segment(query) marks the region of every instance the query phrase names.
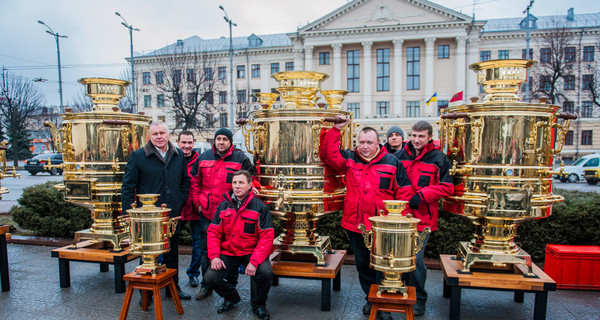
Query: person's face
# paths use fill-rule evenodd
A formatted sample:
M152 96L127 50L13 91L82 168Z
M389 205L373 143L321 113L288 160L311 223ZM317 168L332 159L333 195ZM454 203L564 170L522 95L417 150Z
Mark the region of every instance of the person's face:
M395 149L401 147L403 140L402 136L398 133L394 132L390 134L390 135L388 138L388 142L391 147Z
M372 158L376 153L379 146L378 137L376 133L372 131L365 132L360 132L358 138L358 149L361 156L365 158Z
M232 180L232 187L234 195L239 199L243 199L250 191L252 187L246 176L239 174L241 175L235 175Z
M429 134L428 130L424 130L422 131L413 131L411 134L411 141L416 151L420 152L429 141L431 141L432 136Z
M170 135L166 127L162 125L157 125L150 128L150 139L152 144L159 149L163 150L163 151L168 147L168 143L170 136Z
M224 153L231 147L231 143L227 136L223 135L218 135L215 139L215 147L219 153Z
M190 135L186 135L184 134L179 136L178 145L179 148L183 151L185 156L189 156L192 152L194 144L193 137Z

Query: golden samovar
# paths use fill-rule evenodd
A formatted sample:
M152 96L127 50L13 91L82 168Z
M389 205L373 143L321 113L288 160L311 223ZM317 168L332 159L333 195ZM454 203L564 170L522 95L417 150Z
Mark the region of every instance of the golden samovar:
M130 238L130 253L142 255L142 264L135 269L136 274L156 274L162 271L166 270L166 266L156 262L159 255L170 251L169 243L169 239L175 232L180 217L170 218L168 213L172 210L164 204L159 207L154 205L158 199L159 194L139 194L138 197L143 206L136 208L136 203L132 203L132 209L126 210L129 215L128 219Z
M330 106L326 109L315 105L322 81L329 77L324 73L305 71L287 71L272 74L279 84L277 90L285 103L281 108L270 108L276 97L269 93L260 93L256 95L261 102L262 109L252 112L249 119L241 119L237 122L248 126L242 126L247 149L253 154L256 163L257 175L260 182L259 196L270 208L272 214L283 221L284 233L275 239L274 244L277 249L284 252L313 254L317 259L317 265L325 265L324 252L331 252L331 244L328 236L320 236L315 233L317 221L324 215L342 210L346 187L342 183L343 177L321 162L319 154L320 138L321 132L332 127L335 115L344 115L352 120L352 113L341 110L339 105L347 91L335 90L322 93ZM354 125L350 123L342 133L342 148L350 148Z
M2 141L0 144L0 200L2 200L2 194L9 192L8 188L1 187L1 180L6 177L20 178L20 174L17 174L14 166L6 166L6 153L7 147L5 146L9 143L6 141Z
M401 279L402 273L409 272L416 269L416 254L421 248L428 233L430 233L430 228L426 228L420 235L416 229L420 219L415 218L410 214L403 216L402 213L409 201L397 200L383 200L388 214L369 217L372 226L371 230L367 230L364 224L359 224L358 227L362 232L366 247L371 251L370 260L370 266L374 269L384 273L384 278L379 286L378 292L401 293L406 297L407 295L407 288Z
M474 264L486 268L508 268L513 264L522 264L528 267L529 275L533 275L530 256L515 244L516 226L525 221L550 216L552 205L564 200L561 196L552 194L553 156L561 151L570 122L576 115L559 112L560 106L546 104L547 99L540 98L538 103L520 102L516 94L520 86L527 78L527 68L536 62L529 60L492 60L473 64L469 67L477 72L478 82L487 94L481 103L477 103L477 98L472 98L472 104L447 107L441 116L442 144L452 163L451 173L455 180L455 191L453 195L444 199L443 206L446 211L467 216L476 226L474 237L470 242L461 242L458 255L464 258L463 271L468 272Z
M121 186L124 172L130 153L142 147L147 142L149 118L141 114L137 115L120 111L118 104L125 92L128 81L102 78L85 78L78 81L85 86L87 95L91 97L94 107L90 112L73 113L68 109L62 114L63 122L61 128L57 129L50 121L45 123L51 130L57 150L63 154L64 163L57 166L64 170L64 184L54 186L65 195L65 200L90 210L93 221L92 228L75 233L74 244L83 239L111 242L115 251L120 250L122 240L128 238L129 234L121 219Z

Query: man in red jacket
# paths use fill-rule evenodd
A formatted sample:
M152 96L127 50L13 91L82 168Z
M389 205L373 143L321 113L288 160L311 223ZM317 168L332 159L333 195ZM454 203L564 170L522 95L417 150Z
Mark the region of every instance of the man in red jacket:
M434 145L432 138L432 126L428 122L420 121L413 125L409 143L401 150L395 153L406 169L412 185L413 194L409 202L409 211L417 218L421 220L416 228L421 232L428 227L433 231L437 230L439 199L452 194L454 190L453 179L449 173L450 163L445 154L439 150L439 146ZM407 285L416 287L417 295L417 303L414 307L414 315L424 315L427 296L425 286L427 271L424 261L424 252L429 237L428 233L421 249L416 256L416 270L406 275Z
M364 224L367 229L371 229L371 224L368 218L377 215L379 211L385 209L383 200L401 199L406 200L411 196L410 182L404 168L397 158L387 152L385 148L379 144L377 131L369 127L363 128L358 135L358 147L354 150L340 150L341 129L348 123L348 119L338 116L343 122L335 124L333 128L326 132L321 147L320 154L323 161L338 173L345 174L346 190L341 225L347 232L355 257L355 262L361 286L367 298L371 285L380 283L383 275L370 267L370 250L365 246L362 234L358 228L358 224ZM368 301L363 308L363 313L370 314L371 305ZM379 317L385 319L391 319L391 315L387 313Z
M237 274L240 265L245 266L245 274L251 276L251 302L253 312L262 320L270 319L270 315L266 308L266 303L273 277L272 267L268 258L273 249L274 229L270 212L267 206L251 192L252 186L252 176L247 170L235 171L232 179L233 191L224 195L225 200L219 205L208 229L208 256L212 266L207 272L204 279L217 293L225 299L222 305L218 308L217 313L221 313L231 310L235 304L241 300L234 283L226 280Z
M219 205L223 200L223 194L232 190L232 181L233 173L242 169L254 173L254 168L251 162L245 154L233 146L233 134L228 128L220 128L215 134L215 139L212 149L204 152L200 155L193 166L189 197L199 213L199 223L191 231L199 236L199 249L197 249L195 240L193 250L200 250L200 261L203 278L210 265L207 255L206 233L212 219ZM198 300L204 299L212 293L212 289L203 280L196 298ZM192 279L190 274L190 285L192 285Z

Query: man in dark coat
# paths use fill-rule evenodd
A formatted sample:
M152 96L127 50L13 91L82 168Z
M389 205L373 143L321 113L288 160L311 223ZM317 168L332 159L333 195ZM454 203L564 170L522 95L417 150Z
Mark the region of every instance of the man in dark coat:
M189 189L189 178L184 153L169 141L169 131L167 125L162 122L153 122L150 126L150 139L143 148L137 150L131 154L125 169L122 185L122 209L124 214L131 208L131 204L135 202L141 205L136 198L136 194L160 194L155 205L159 206L164 203L171 209L169 217L176 217L180 216L182 208L186 203ZM180 224L178 224L177 232L170 238L170 251L162 255L162 259L167 268L178 269L178 251ZM178 274L174 278L180 299L189 299L192 297L180 289L178 282Z

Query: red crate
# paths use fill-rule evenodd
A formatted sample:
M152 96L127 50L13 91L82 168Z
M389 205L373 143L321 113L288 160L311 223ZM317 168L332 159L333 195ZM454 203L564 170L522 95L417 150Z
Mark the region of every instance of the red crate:
M600 290L600 246L578 246L549 244L546 246L545 261L545 273L555 280L559 289L575 289Z

